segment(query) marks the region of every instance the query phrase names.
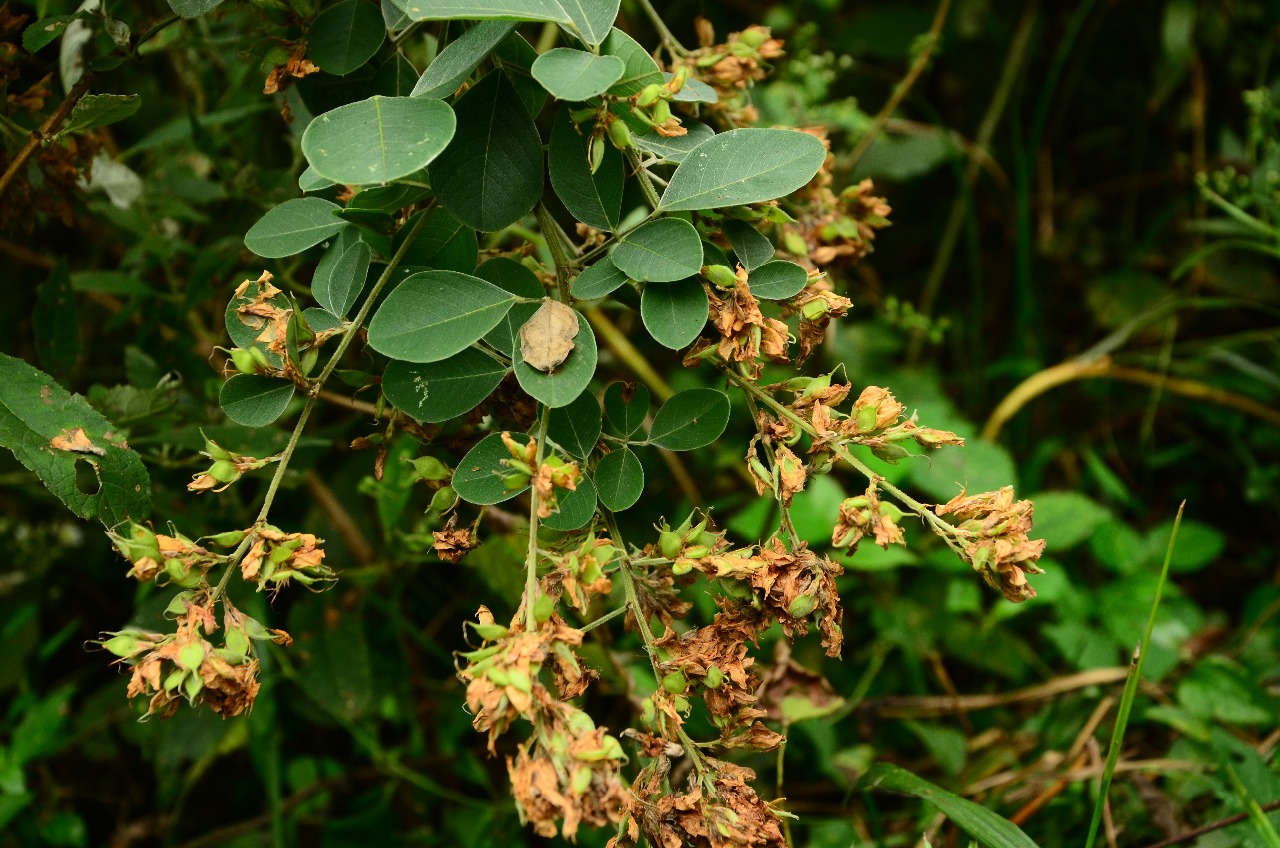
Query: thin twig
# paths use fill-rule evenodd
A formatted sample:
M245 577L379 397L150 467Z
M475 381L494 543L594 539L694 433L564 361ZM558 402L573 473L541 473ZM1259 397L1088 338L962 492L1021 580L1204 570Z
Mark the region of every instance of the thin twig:
M1164 848L1190 841L1206 834L1222 829L1249 819L1251 813L1243 812L1177 835L1146 846L1146 848ZM1261 805L1261 810L1265 813L1280 810L1280 800Z
M55 110L37 130L33 131L25 146L16 155L0 178L0 198L4 195L17 174L35 152L40 145L48 140L61 126L75 106L88 91L93 79L93 73L85 73Z

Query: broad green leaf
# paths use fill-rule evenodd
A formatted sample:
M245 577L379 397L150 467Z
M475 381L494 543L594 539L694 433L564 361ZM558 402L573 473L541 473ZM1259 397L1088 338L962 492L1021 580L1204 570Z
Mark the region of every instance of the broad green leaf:
M380 9L364 0L342 0L318 14L307 30L308 57L324 72L340 76L344 76L361 67L377 53L387 35L386 26Z
M621 0L560 0L560 4L568 15L582 41L593 48L604 42L611 32L619 11Z
M244 243L253 253L266 258L280 258L294 255L323 241L349 225L334 214L340 207L329 201L314 196L288 200L270 210L252 226L245 236Z
M699 273L702 266L703 254L701 239L692 224L680 218L665 217L650 221L627 233L611 251L609 257L615 266L633 280L667 282L684 279Z
M429 423L441 423L468 412L479 404L498 386L508 369L489 355L475 348L466 348L458 354L442 361L423 364L393 361L387 365L382 380L382 389L388 401L398 409L417 420Z
M231 377L222 387L219 397L220 404L230 420L247 427L264 427L273 423L284 413L294 394L294 385L291 381L258 375L237 374Z
M432 270L413 274L404 279L381 304L369 324L368 339L371 347L393 359L419 363L434 362L449 358L468 347L496 326L514 302L514 296L479 278L452 271Z
M340 106L313 119L304 132L301 143L303 153L317 174L340 184L361 185L384 183L412 174L427 165L444 151L455 133L456 121L453 111L440 100L410 97L384 97L376 95L365 100Z
M312 293L318 303L331 313L338 316L345 316L355 304L364 288L372 258L371 248L362 241L356 240L354 244L346 247L334 261L325 276L321 278L319 266L312 284Z
M335 182L318 174L312 167L308 166L300 176L298 181L299 189L305 193L309 193L323 190L338 185Z
M486 57L515 30L516 24L508 21L480 21L446 46L421 75L411 95L432 98L443 98L452 96Z
M604 93L620 79L625 69L624 61L614 56L597 56L582 50L561 47L552 49L540 55L531 68L532 76L553 96L563 101L581 102Z
M669 162L682 163L691 151L715 135L714 130L705 124L695 121L685 121L684 126L687 132L684 136L672 137L663 136L655 131L651 131L633 136L636 146L643 150Z
M591 453L600 437L602 422L602 415L599 402L591 392L584 392L569 405L551 410L548 428L548 436L566 451L576 457L585 458Z
M136 94L125 95L105 94L85 95L77 102L62 129L57 133L58 137L117 122L131 116L141 108L141 97Z
M728 238L736 256L744 268L749 272L763 265L773 258L775 251L773 243L748 222L730 219L725 221L723 225L724 234Z
M524 298L544 298L547 294L542 284L531 270L520 263L508 257L496 257L482 264L476 271L477 276L514 295ZM510 357L519 343L518 333L520 328L537 310L540 303L516 303L497 326L483 337L485 341Z
M96 518L110 528L126 520L144 521L150 514L151 494L149 475L139 455L128 446L117 429L80 396L71 394L49 376L21 360L0 353L0 446L8 448L22 465L36 474L47 489L80 518ZM98 483L97 491L89 494L77 488L76 462L90 463Z
M1177 538L1177 542L1170 560L1170 571L1183 573L1200 570L1217 559L1225 548L1225 538L1220 531L1204 523L1192 520L1183 520ZM1166 522L1149 532L1146 540L1149 561L1157 561L1168 545L1172 530L1172 522Z
M679 392L666 401L655 416L649 435L649 442L671 450L684 451L697 449L712 443L723 433L729 419L730 407L727 395L718 390L706 388L696 388Z
M1131 573L1145 566L1151 552L1146 546L1146 541L1140 533L1119 519L1112 519L1095 526L1089 536L1089 549L1100 563L1111 571L1123 574ZM1033 500L1037 507L1033 535L1040 536L1039 503Z
M432 163L429 170L432 185L441 204L466 224L477 230L488 232L503 229L530 212L541 196L544 183L543 151L537 129L513 86L502 72L492 72L464 94L455 105L458 121L457 132L449 146Z
M597 494L590 478L584 475L572 491L556 490L557 510L550 517L542 520L542 524L550 529L565 532L576 530L587 525L596 514Z
M629 448L624 446L602 457L596 467L594 478L599 499L604 506L615 513L631 508L643 493L644 481L644 473L643 468L636 454Z
M413 221L420 215L430 215L402 260L403 266L455 271L468 274L475 270L478 257L478 242L475 230L467 226L443 208L435 207L416 213L409 223L398 231L393 243L396 250L412 230Z
M597 362L597 344L592 330L586 319L579 314L579 329L574 338L574 348L565 361L555 372L547 373L534 369L521 359L518 344L515 351L514 371L521 388L532 397L549 407L556 408L568 405L584 391L594 375Z
M708 297L698 277L690 277L683 280L667 283L651 282L646 284L642 295L641 312L643 322L652 337L665 347L676 350L686 347L698 336L708 319Z
M535 119L539 116L548 99L546 91L532 76L531 69L538 56L536 50L518 33L513 33L494 50L492 57L514 87L530 116Z
M501 503L518 495L528 488L527 484L514 489L508 489L501 478L511 473L510 467L501 463L512 458L498 433L494 433L479 441L458 463L451 483L460 498L472 504L489 505ZM518 444L525 445L532 439L526 434L512 431L509 436Z
M343 324L342 319L327 310L317 307L310 307L303 311L302 316L308 327L317 332L322 332L338 328Z
M648 388L643 383L629 384L615 381L607 387L604 396L604 409L607 420L615 432L624 438L629 438L642 429L649 413L650 395Z
M664 211L712 209L766 201L786 196L809 182L824 162L827 151L820 140L801 131L754 128L740 128L716 135L694 149L676 169L662 197L659 208Z
M768 261L748 273L748 288L755 297L768 300L783 300L791 297L803 290L808 281L808 273L801 265L785 260Z
M411 96L419 78L417 68L402 54L397 52L380 65L369 89L369 94L390 97L400 97Z
M517 20L553 22L572 29L590 46L598 45L608 32L618 12L620 0L393 0L413 20L447 20L458 19L481 20Z
M362 210L395 213L427 198L430 194L430 189L420 185L413 185L399 182L388 185L371 187L360 190L347 202L347 211ZM421 176L425 181L425 173Z
M59 38L70 24L77 19L77 15L58 15L41 19L31 24L24 29L22 39L24 49L33 53Z
M208 13L222 4L225 0L168 0L169 7L180 17L186 19L193 19Z
M572 282L571 289L574 297L581 300L589 300L605 296L628 282L628 277L613 264L607 256L599 259L593 264L582 270Z
M634 95L650 84L664 82L661 70L646 49L621 30L614 28L608 34L601 47L603 55L616 56L624 62L625 69L623 75L609 90L610 94L623 97Z
M562 108L552 127L548 155L550 178L555 193L574 217L594 228L612 232L619 226L625 177L622 153L607 142L596 172L592 173L588 159L589 137L582 134L574 125L567 108Z
M1017 826L992 811L949 792L892 764L877 762L859 782L863 787L878 787L915 796L931 803L967 833L987 848L1037 848L1036 844Z
M393 33L406 28L412 21L404 11L392 0L380 0L381 11L386 28Z
M1110 511L1081 493L1064 491L1041 493L1032 498L1035 507L1033 536L1045 539L1047 551L1056 551L1068 549L1089 539L1100 524L1110 518Z
M43 367L57 377L64 377L75 365L80 351L78 311L70 274L65 257L58 261L44 282L39 285L32 320L38 358Z

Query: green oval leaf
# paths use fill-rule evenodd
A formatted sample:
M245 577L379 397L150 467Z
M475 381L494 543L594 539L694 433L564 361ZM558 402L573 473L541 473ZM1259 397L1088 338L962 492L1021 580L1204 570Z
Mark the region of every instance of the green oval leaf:
M394 360L387 365L382 380L382 389L388 401L398 409L417 420L429 423L444 422L470 411L482 402L498 386L508 369L489 355L474 348L466 348L458 354L442 361L424 364L411 363Z
M222 4L225 0L168 0L168 4L175 14L185 19L191 19L202 16Z
M637 147L669 162L681 163L691 151L714 136L715 132L708 125L695 121L685 121L684 126L687 132L684 136L668 137L652 131L634 135L633 139Z
M593 394L585 391L569 405L551 410L548 427L548 434L552 441L574 456L585 459L595 447L600 436L602 425L602 414L599 402Z
M78 395L71 394L49 376L20 359L0 353L0 445L10 450L22 465L36 474L47 489L80 518L96 518L110 528L127 520L144 521L151 510L151 486L148 472L139 455L128 447L119 430ZM76 463L89 462L100 484L96 493L85 493L76 486ZM76 437L79 429L85 441Z
M367 93L391 97L411 96L414 88L419 78L417 68L407 59L397 51L378 68Z
M451 143L432 163L429 170L432 185L441 204L468 225L477 230L488 232L499 230L517 221L531 210L541 196L544 183L544 167L541 141L533 121L515 89L502 72L492 72L457 100L458 130Z
M291 381L258 375L237 374L229 379L220 390L219 401L227 417L232 421L247 427L264 427L273 423L284 413L294 393L295 386Z
M456 130L456 119L450 107L438 100L409 97L384 97L376 95L365 100L340 106L313 119L303 134L301 147L310 165L318 175L340 184L364 185L388 182L411 174L426 166L446 149Z
M338 316L345 316L354 305L364 288L372 258L372 251L366 243L357 239L353 244L343 247L341 242L335 242L326 254L326 258L338 248L343 248L329 266L322 262L318 267L312 283L312 292L317 302L329 312ZM322 265L325 271L322 275Z
M588 160L589 137L582 134L574 124L567 108L562 108L552 127L548 153L550 179L556 194L574 217L594 228L612 232L619 226L625 177L622 155L612 144L606 143L598 168L593 175Z
M772 260L749 272L748 281L748 288L755 297L770 300L782 300L798 294L807 285L808 275L804 268L795 263L784 260Z
M718 134L695 148L675 170L658 206L665 211L710 209L761 202L785 196L807 184L825 161L826 151L821 141L801 131L755 128L741 128Z
M515 30L517 24L507 21L480 21L445 47L423 73L412 91L412 95L430 98L443 98L452 96L486 57Z
M417 363L434 362L448 358L468 347L496 326L511 307L515 297L480 278L452 271L433 270L413 274L405 278L380 305L369 325L368 338L370 346L391 358Z
M298 183L299 189L305 193L309 193L323 190L335 186L335 182L319 175L312 167L308 166L299 177Z
M460 498L472 504L489 505L501 503L514 497L529 488L528 484L509 490L501 479L512 470L501 463L511 457L499 434L495 433L487 436L476 444L457 465L452 480L452 486ZM526 433L510 432L511 439L522 445L527 444L531 439Z
M744 221L730 219L725 221L723 225L724 234L728 238L738 260L748 272L760 267L771 260L775 253L775 248L772 242L752 225Z
M597 503L597 492L590 478L584 475L573 491L557 490L557 509L551 516L542 520L542 524L550 529L565 532L576 530L588 524L595 515Z
M141 108L141 97L136 94L125 95L105 94L83 96L75 105L65 123L57 133L57 137L115 123L131 116Z
M271 209L250 228L244 239L245 246L254 253L265 258L282 258L296 254L323 241L349 224L333 214L341 207L321 198L307 197L291 199Z
M654 339L664 346L676 350L686 347L698 336L708 319L709 298L698 277L690 277L683 280L669 283L649 282L644 288L641 304L641 314L644 325Z
M706 388L694 388L677 393L666 401L655 416L649 435L649 441L657 446L677 451L685 451L700 448L712 443L724 432L729 418L730 406L728 396L717 390Z
M634 95L651 83L663 83L663 76L657 64L647 50L627 34L615 28L610 30L601 47L601 52L606 55L618 57L624 62L625 69L622 77L610 88L609 93L622 97Z
M430 216L402 258L402 267L415 267L454 271L469 274L475 270L478 257L478 240L475 230L465 225L446 210L437 206L414 214L410 221L398 231L393 241L394 249L398 249L411 231L413 223L420 214Z
M629 438L641 430L649 413L650 395L648 388L643 383L633 384L614 382L607 387L604 396L604 409L606 418L614 431L624 438Z
M590 300L608 295L629 281L628 277L611 262L607 256L581 271L573 281L571 286L573 297L582 300Z
M625 446L602 457L597 465L595 472L595 482L599 500L605 507L614 512L620 512L633 506L643 493L644 479L643 467L635 453L629 448Z
M949 792L892 764L876 763L859 782L863 787L878 787L915 796L929 802L987 848L1037 848L1036 844L1017 826L992 811Z
M597 362L597 347L595 338L588 321L579 314L579 329L574 338L574 348L561 366L553 373L546 373L533 368L525 363L521 357L518 344L515 351L514 371L521 388L532 397L549 407L556 408L568 405L584 391L594 375Z
M623 60L615 56L597 56L582 50L561 47L552 49L540 55L531 68L532 76L553 96L563 101L581 102L604 93L623 76L625 65Z
M364 0L343 0L319 13L307 31L308 55L319 68L327 73L343 76L361 67L377 53L387 35L385 24L380 9Z
M618 13L620 0L480 0L393 0L412 20L493 19L542 21L552 22L571 28L590 46L598 45L607 34Z
M702 266L703 250L700 237L692 224L680 218L661 218L648 222L627 233L612 250L609 257L613 264L631 279L641 281L671 282L698 274Z

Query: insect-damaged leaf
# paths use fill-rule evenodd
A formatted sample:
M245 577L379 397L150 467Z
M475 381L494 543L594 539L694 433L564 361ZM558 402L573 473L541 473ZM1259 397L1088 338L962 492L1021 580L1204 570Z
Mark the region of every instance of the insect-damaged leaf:
M475 348L467 348L454 356L438 362L419 364L393 360L385 370L381 385L387 400L398 409L416 419L429 423L443 422L468 412L482 402L498 386L508 369L489 355Z
M523 361L517 349L514 367L515 374L522 389L533 398L552 408L568 405L584 391L594 375L598 356L595 337L588 322L579 318L577 335L573 339L574 349L559 369L552 373L538 371Z
M578 313L562 303L547 299L521 327L519 331L521 356L526 364L540 371L550 373L563 363L573 350L575 337L579 329Z

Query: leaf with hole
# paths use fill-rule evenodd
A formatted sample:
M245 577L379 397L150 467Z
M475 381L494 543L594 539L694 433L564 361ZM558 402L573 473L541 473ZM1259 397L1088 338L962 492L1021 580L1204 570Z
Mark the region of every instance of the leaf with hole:
M281 258L297 254L323 241L349 225L334 214L340 207L329 201L314 196L288 200L272 208L249 229L244 238L245 246L255 254L268 258Z
M237 374L228 379L219 393L219 402L230 421L249 427L265 427L276 421L285 411L294 394L294 385L291 381L258 375Z
M371 347L390 358L419 363L433 362L449 358L468 347L496 326L514 302L514 296L479 278L452 271L433 270L413 274L405 278L381 304L369 324L368 339Z
M568 108L562 108L552 127L548 153L550 177L554 191L574 217L594 228L612 232L619 226L625 177L622 153L606 142L597 170L592 173L588 157L589 136L580 131L573 123ZM589 131L589 124L582 128Z
M748 288L755 297L768 300L783 300L791 297L803 290L808 281L808 272L801 266L787 260L772 260L750 271L748 278Z
M430 98L443 98L452 96L487 56L515 30L517 24L507 21L480 21L460 35L446 46L424 71L413 90L412 95Z
M584 475L573 491L560 489L556 489L557 509L551 516L542 520L542 524L549 529L565 532L579 529L587 525L595 515L597 504L597 492L590 478Z
M738 260L748 272L760 267L771 260L775 252L773 243L748 222L730 219L725 221L723 225L724 234L728 238Z
M151 487L148 472L139 455L128 447L119 430L78 395L71 394L49 376L21 360L0 353L0 445L10 450L21 464L35 474L48 490L80 518L96 518L110 528L127 520L143 521L150 515ZM90 464L98 486L95 492L85 492L76 486L77 464Z
M571 286L573 297L583 300L590 300L608 295L629 281L628 277L605 256L581 271L573 281Z
M551 410L548 427L548 434L552 441L574 456L585 459L594 448L600 436L602 425L602 417L600 403L592 393L584 392L569 405Z
M479 231L490 232L509 226L531 211L541 196L544 183L544 168L542 146L537 129L513 86L502 72L491 72L460 98L455 105L458 121L457 133L447 148L432 163L429 170L432 185L441 204L466 224Z
M410 175L428 165L446 149L456 130L454 110L439 100L414 97L385 97L376 95L367 99L338 107L314 118L303 133L301 147L308 162L318 175L340 184L361 185L384 183Z
M551 408L566 406L577 398L587 387L595 373L597 361L597 347L595 337L587 320L579 315L578 319L579 329L573 340L574 347L569 356L556 371L548 374L535 369L521 359L519 348L515 353L514 371L521 388L530 396Z
M702 266L703 254L701 239L692 224L680 218L665 217L647 222L627 233L614 247L608 256L613 264L631 279L641 281L672 282L698 274Z
M726 428L730 412L729 398L722 391L706 388L694 388L677 393L666 401L655 416L649 434L649 441L657 446L676 451L686 451L704 447L719 438Z
M664 211L713 209L766 201L786 196L809 182L825 161L826 149L819 139L800 131L756 128L739 128L716 135L695 148L675 170L662 196L659 208Z
M520 357L522 362L539 371L547 373L555 371L571 354L579 327L578 313L570 307L549 297L538 308L518 330Z
M72 22L78 19L78 15L57 15L43 18L29 25L23 30L22 39L23 48L29 52L34 53L58 39Z
M644 473L643 468L636 454L629 448L624 446L602 457L596 466L595 475L595 484L600 501L605 507L614 512L620 512L633 506L643 493L644 481Z
M354 243L344 247L330 265L323 262L318 266L312 284L312 293L318 303L334 315L345 316L355 304L364 288L372 258L372 251L366 243L357 239ZM335 243L326 254L325 259L339 247L341 243Z
M566 101L581 102L604 93L620 79L626 68L623 60L615 56L597 56L587 52L571 48L558 47L541 54L533 64L531 70L533 77L555 98Z
M387 30L380 9L363 0L342 0L323 11L313 20L307 30L308 56L322 71L339 76L344 76L361 67L376 54L386 38Z
M698 336L708 319L709 299L698 276L667 283L651 282L646 284L642 295L641 314L644 325L654 339L664 346L676 350L686 347Z
M649 413L650 395L648 388L643 384L628 384L620 382L614 382L607 387L604 396L604 409L606 418L614 432L624 438L630 438L642 429Z
M512 489L507 488L502 478L511 473L510 467L504 464L511 456L498 433L494 433L477 442L457 465L451 483L460 498L472 504L491 505L501 503L518 495L529 488L528 484ZM532 439L524 433L510 432L510 437L520 445L526 445Z
M470 411L488 397L499 384L508 369L489 355L475 348L467 348L450 358L436 362L421 364L394 360L387 365L382 380L382 390L388 401L399 410L419 421L430 423L444 422Z

